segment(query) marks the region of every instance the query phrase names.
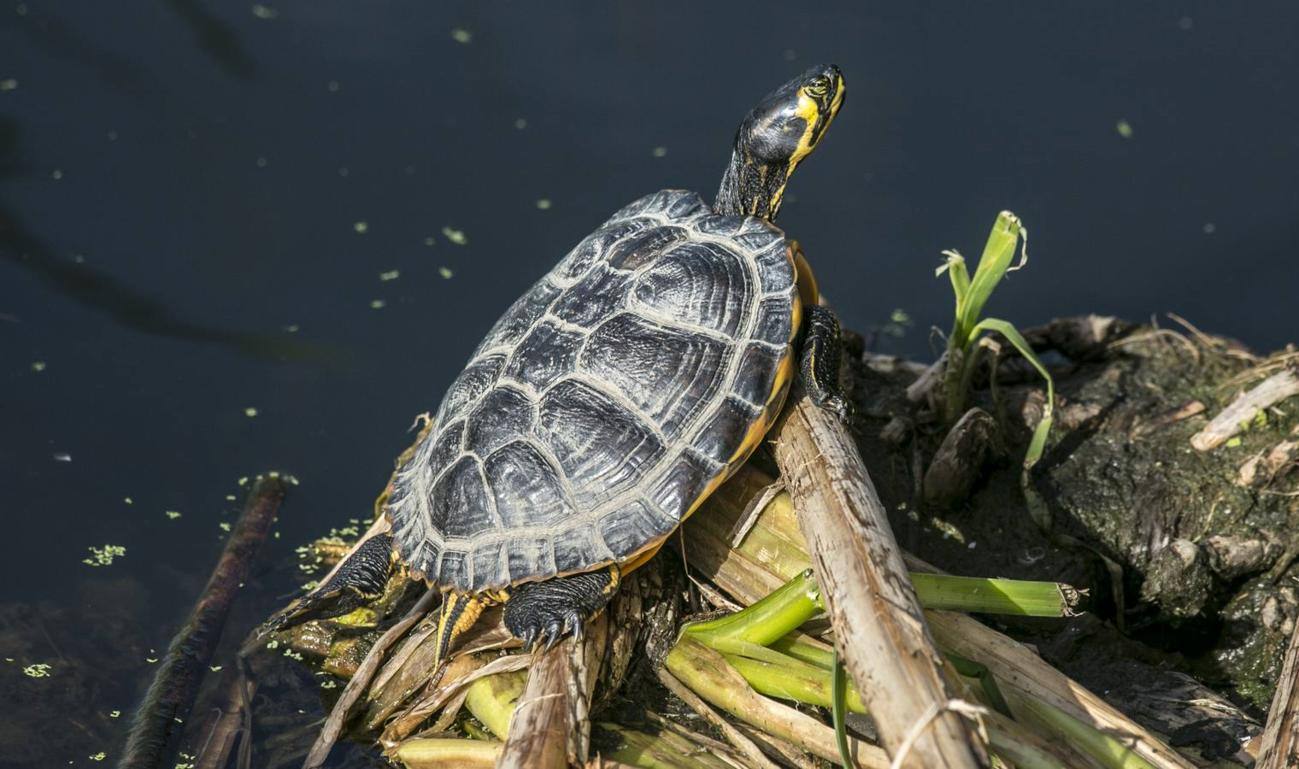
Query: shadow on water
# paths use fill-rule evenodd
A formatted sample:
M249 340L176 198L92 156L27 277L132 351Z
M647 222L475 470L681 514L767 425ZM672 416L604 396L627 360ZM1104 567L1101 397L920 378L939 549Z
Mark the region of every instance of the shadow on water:
M32 273L59 292L81 305L105 314L124 327L152 335L189 341L219 344L259 359L307 361L335 366L344 365L348 357L344 351L320 345L304 343L286 333L273 334L222 329L206 325L181 317L171 307L128 286L112 275L90 266L61 258L35 234L23 226L15 212L0 202L0 257ZM15 159L20 127L10 118L0 115L0 181L15 177L20 167Z
M0 26L14 29L51 57L80 64L90 69L107 84L127 93L140 94L152 80L146 70L136 63L98 46L56 15L26 7L22 14L7 10L0 14Z
M223 72L230 76L245 80L252 79L257 73L256 63L248 53L232 27L214 16L197 0L164 0L164 4L185 22L194 33L198 47L214 61Z

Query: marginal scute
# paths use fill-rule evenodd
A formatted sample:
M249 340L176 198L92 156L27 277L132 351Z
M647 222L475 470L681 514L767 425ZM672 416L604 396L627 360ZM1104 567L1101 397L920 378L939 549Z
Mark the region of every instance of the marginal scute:
M597 541L598 532L585 522L562 529L552 537L554 549L556 573L561 574L587 570L593 565L612 558L612 553L601 540ZM521 575L515 575L516 579Z
M738 450L748 429L761 415L761 411L750 404L733 397L728 397L722 401L698 430L691 443L701 454L718 463L726 464Z
M591 380L607 383L658 425L669 441L677 438L696 412L707 405L709 397L722 385L729 346L719 340L677 329L664 328L632 313L623 313L608 319L592 335L579 360L579 368Z
M440 424L452 421L459 412L473 402L497 380L503 363L503 357L496 355L472 361L451 384L438 411L436 422Z
M724 471L763 412L789 347L795 286L783 232L762 219L714 214L696 193L666 189L633 202L587 237L503 315L446 393L433 428L396 476L388 510L398 551L414 571L440 587L474 592L581 571L628 558L663 539Z
M702 487L722 469L695 455L688 449L680 455L675 462L649 489L647 495L652 503L666 513L680 520L685 516Z
M569 252L552 271L547 278L551 284L567 288L585 275L594 267L605 263L609 248L624 239L638 232L655 227L658 223L655 219L647 217L633 218L613 219L588 236Z
M654 513L649 505L643 500L633 500L627 504L602 516L599 521L598 527L602 537L616 556L621 559L626 558L643 549L646 544L668 534L675 527L676 521L668 522Z
M551 541L544 537L516 537L505 543L505 553L509 576L526 578L539 573L544 573L554 568L551 562Z
M502 584L510 579L504 570L506 563L504 545L504 541L495 541L477 545L470 555L469 563L472 567L471 588L475 590L482 590Z
M775 385L777 370L783 358L789 354L787 350L757 343L750 343L742 350L736 378L732 391L735 396L751 404L761 406L766 404Z
M654 228L643 230L612 244L607 253L607 261L610 267L616 270L635 270L654 261L656 257L674 246L687 240L690 235L682 228L669 225L663 225Z
M488 333L478 347L473 357L478 358L483 351L515 344L527 333L560 293L561 289L553 285L544 276L515 302L501 317Z
M764 300L759 307L752 334L753 338L778 346L784 346L790 342L792 334L792 302L775 298Z

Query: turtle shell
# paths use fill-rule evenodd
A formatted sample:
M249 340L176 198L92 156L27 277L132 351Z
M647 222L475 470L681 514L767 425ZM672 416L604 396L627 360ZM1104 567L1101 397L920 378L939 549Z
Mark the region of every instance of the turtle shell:
M694 192L661 190L622 209L590 235L503 314L445 394L432 428L396 475L387 511L401 558L432 584L465 592L476 592L625 562L663 540L757 444L769 418L784 398L797 305L795 277L783 232L763 219L715 214Z

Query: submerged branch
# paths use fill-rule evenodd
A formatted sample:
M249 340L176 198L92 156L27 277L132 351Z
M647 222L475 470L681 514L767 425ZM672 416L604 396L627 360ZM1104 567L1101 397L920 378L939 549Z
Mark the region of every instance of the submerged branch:
M185 624L177 633L135 717L119 769L156 769L164 765L183 723L187 719L195 697L222 634L227 614L250 570L258 549L269 531L288 487L277 473L257 477L250 491L243 511L225 546L204 590Z

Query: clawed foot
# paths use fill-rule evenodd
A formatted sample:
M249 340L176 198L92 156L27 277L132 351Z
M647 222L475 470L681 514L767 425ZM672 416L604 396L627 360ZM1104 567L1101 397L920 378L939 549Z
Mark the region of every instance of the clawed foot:
M836 394L825 397L815 405L836 416L840 423L847 427L852 427L855 410L853 404L842 396Z
M524 650L530 652L544 643L544 650L548 651L566 636L571 635L579 642L584 638L585 619L577 610L571 610L562 614L552 613L539 614L529 618L531 624L517 628L506 623L512 633L522 640Z
M508 630L523 642L524 649L530 651L543 644L546 650L553 648L559 641L570 635L579 640L583 639L586 621L604 608L616 590L619 577L616 567L522 585L513 589L505 604L504 622Z

